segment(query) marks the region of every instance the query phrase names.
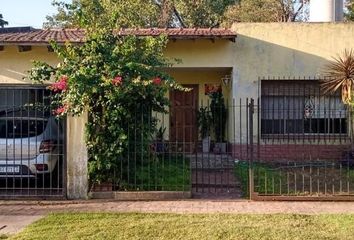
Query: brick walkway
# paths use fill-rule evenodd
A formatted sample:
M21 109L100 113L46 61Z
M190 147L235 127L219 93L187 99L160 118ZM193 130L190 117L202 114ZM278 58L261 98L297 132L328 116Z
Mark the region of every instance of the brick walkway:
M42 201L38 202L32 201L23 202L15 201L0 201L0 215L45 215L52 212L138 212L161 213L233 213L244 214L248 213L257 214L287 213L302 214L349 213L354 214L354 202L268 202L234 201L191 200L175 201L140 201L136 202L128 201L118 201L90 200L88 201L58 201L52 202Z

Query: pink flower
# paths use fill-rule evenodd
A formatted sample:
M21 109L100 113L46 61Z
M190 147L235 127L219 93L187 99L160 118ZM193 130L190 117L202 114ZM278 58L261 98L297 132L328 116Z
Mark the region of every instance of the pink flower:
M123 78L121 76L117 76L112 80L112 84L116 86L122 85L123 82Z
M162 82L161 78L159 77L157 77L153 79L153 83L156 85L160 85Z
M68 105L63 105L65 106L58 107L57 109L53 110L53 114L56 115L61 115L65 113L68 109Z
M66 91L68 87L68 77L64 75L59 78L59 81L56 82L52 84L49 88L51 90L55 92L57 92Z
M60 77L59 80L61 82L67 82L68 81L68 77L65 75L64 75Z

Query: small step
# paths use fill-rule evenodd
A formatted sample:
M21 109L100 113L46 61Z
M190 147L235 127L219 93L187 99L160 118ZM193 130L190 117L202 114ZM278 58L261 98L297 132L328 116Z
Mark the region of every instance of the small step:
M220 183L222 184L212 183L192 183L192 188L225 188L225 189L229 188L233 189L234 188L240 188L240 186L239 185L231 184L226 184Z

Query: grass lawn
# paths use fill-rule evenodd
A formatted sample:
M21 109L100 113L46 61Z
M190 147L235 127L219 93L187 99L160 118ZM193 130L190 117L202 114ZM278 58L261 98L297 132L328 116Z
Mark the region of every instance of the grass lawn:
M243 215L221 214L149 214L133 213L111 214L107 213L97 214L91 214L85 213L73 214L53 214L36 222L17 235L11 237L10 239L52 239L161 239L269 239L354 239L354 215Z
M273 170L265 164L257 163L253 163L254 173L254 177L255 191L259 193L271 193L280 188L280 179L284 183L286 182L286 178L278 171ZM249 166L248 162L244 162L240 161L235 166L235 173L241 184L241 187L244 197L249 197Z
M253 163L255 191L261 194L269 194L280 195L284 194L291 195L314 195L331 194L354 193L354 169L328 163L325 165L321 162L309 164L310 163L298 164L287 164L279 165L267 163L258 163ZM248 197L249 193L249 163L240 160L235 166L235 176L240 181L242 190L244 197Z
M164 155L160 155L155 161L147 161L142 165L140 164L135 166L133 164L130 169L130 177L128 182L127 172L125 176L122 181L120 190L129 190L133 191L137 190L152 191L188 191L190 188L190 180L191 176L190 169L190 160L186 157L181 154L169 154Z

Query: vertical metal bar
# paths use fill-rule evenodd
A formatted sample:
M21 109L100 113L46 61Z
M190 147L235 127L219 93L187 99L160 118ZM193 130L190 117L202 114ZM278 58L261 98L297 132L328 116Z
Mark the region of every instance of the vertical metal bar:
M143 104L141 104L141 108L140 115L141 113L140 119L141 123L140 121L141 130L140 128L141 134L140 132L141 137L140 141L141 147L140 145L141 163L141 176L144 176L144 141L144 108ZM146 184L143 177L141 179L141 183L140 185L142 190L146 188L144 188L145 185L143 184Z
M240 155L240 159L243 160L243 149L242 132L242 121L243 123L242 118L242 100L240 97L239 102L239 118L240 116L239 121L239 145Z
M250 147L250 160L249 175L249 179L250 199L252 199L252 194L254 191L254 184L253 179L254 181L253 174L253 123L254 105L254 99L251 99L251 101L249 104L249 115L249 135L250 143L249 141ZM247 101L248 103L248 98Z
M313 172L312 174L313 170L312 172L312 158L310 162L309 177L310 184L309 189L310 187L309 191L311 196L312 196L313 188L312 183L313 185L312 180L313 182L312 176Z
M137 127L138 129L137 122L137 117L138 106L135 106L135 116L134 121L135 125L134 130L134 190L137 190L137 140Z
M127 161L127 170L126 168L127 174L127 187L130 191L132 186L133 185L135 185L131 183L130 177L131 171L130 167L131 155L131 136L130 131L131 127L131 123L132 122L128 121L127 126L127 140L128 144L127 149L127 157L126 155Z
M158 166L158 163L161 164L159 158L161 153L160 151L162 150L162 152L164 151L163 148L164 148L163 145L164 134L162 134L161 139L156 138L156 135L155 138L155 148L153 153L154 157L153 161L154 165L154 190L156 191L161 189L160 183L158 179L160 179L158 176L158 171L159 167L161 167L162 177L162 179L165 172L163 167L162 166ZM160 125L158 123L158 121L161 121L163 120L159 120L157 111L153 120L154 121L156 121L156 126ZM162 132L164 128L161 123L160 126ZM162 146L162 149L160 149L159 149L158 145ZM160 115L161 115L163 119L163 116L162 112ZM152 111L150 108L151 113L152 115ZM161 142L161 143L159 142L160 140Z
M152 126L151 123L151 117L152 113L150 107L151 106L146 106L147 115L148 127L148 134L147 138L149 139L145 140L148 142L149 146L145 146L145 144L144 143L144 148L146 147L148 152L147 155L148 155L147 158L148 164L147 162L148 174L148 183L147 190L150 191L151 189L151 154L150 141L149 136L152 136L153 133L151 131Z
M38 103L38 91L39 90L35 89L35 95L34 106L35 123L36 129L38 125L37 119L38 115L37 107L36 107ZM35 194L38 195L38 174L36 170L35 177ZM35 134L35 143L36 155L40 154L39 153L38 148L38 143L37 134ZM35 164L39 163L38 162L36 157Z
M327 161L323 162L325 163L324 176L325 180L324 181L324 194L327 195Z
M6 153L5 154L6 158L5 156L6 162L6 167L8 164L8 160L9 156L8 151L8 138L10 137L9 134L9 128L8 123L9 125L8 114L9 105L8 98L9 100L8 93L10 91L6 90L5 93L6 93L6 97L5 102L6 100L5 118L5 135L6 141L5 139L6 144L5 149ZM5 179L6 183L5 188L6 194L7 196L9 192L8 189L8 172L6 170L5 177L6 175Z
M23 161L23 126L23 93L21 88L19 91L21 113L20 116L20 126L21 130L20 137L20 152L21 150L20 157L20 175L21 173L20 182L20 195L23 195L23 182L22 169L21 169L23 165L22 161Z
M45 119L44 98L44 89L41 89L40 94L40 99L38 100L38 104L43 106L39 107L38 108L42 110L42 114L41 114L42 119L41 120L42 124L42 129L39 130L43 133L44 132L45 124ZM41 176L42 178L42 194L46 195L45 187L46 189L45 182L45 175L43 172ZM51 172L49 176L50 178L50 185L51 183ZM50 152L49 155L51 155L54 153ZM37 135L40 133L38 132L35 134Z
M12 166L15 166L15 162L16 154L15 150L16 146L15 141L15 136L16 138L15 131L16 126L15 117L15 90L12 90L12 125ZM12 172L12 185L13 195L15 195L15 184L16 184L14 175Z
M261 136L261 121L260 123L261 118L260 114L261 110L260 99L258 96L257 101L257 159L256 159L259 163L260 159L260 152Z
M183 170L184 168L184 157L186 153L186 139L187 141L186 134L186 114L190 115L187 112L189 109L183 111L182 128L182 136L183 140L182 145L182 152ZM192 149L193 147L192 145L195 140L194 138L193 140L193 133L190 129L189 134L189 141L191 141L187 143L188 147L188 149ZM196 109L191 109L192 110L192 114L195 114L196 111L198 111L197 107ZM183 172L183 182L185 177L184 174L184 170ZM198 151L198 147L196 147L196 151ZM198 140L198 134L197 136L197 142ZM178 185L177 188L176 190L178 190ZM192 119L194 119L193 116ZM191 123L194 124L196 123ZM176 159L177 161L177 158ZM176 178L177 180L177 177Z
M177 114L177 108L175 108L176 113L175 116L175 123L174 123L176 127L175 128L175 152L174 157L177 158L178 156L178 143L179 139L178 132L178 127L179 129ZM182 105L181 108L178 109L178 111L182 111L182 112L183 113L179 112L180 117L182 115L183 117L184 113L184 106L186 105ZM185 98L183 94L182 97L182 103L185 103ZM171 172L172 162L173 160L171 159L170 165L170 169L169 173ZM181 109L182 107L182 110Z
M27 132L27 140L28 144L27 145L28 149L27 154L27 166L30 166L30 150L32 146L31 145L30 140L30 136L28 130L29 132L30 120L30 101L30 93L31 93L29 89L27 89L27 101L28 105L27 110L27 127L28 125ZM27 183L28 195L30 195L30 174L28 174L27 177Z

